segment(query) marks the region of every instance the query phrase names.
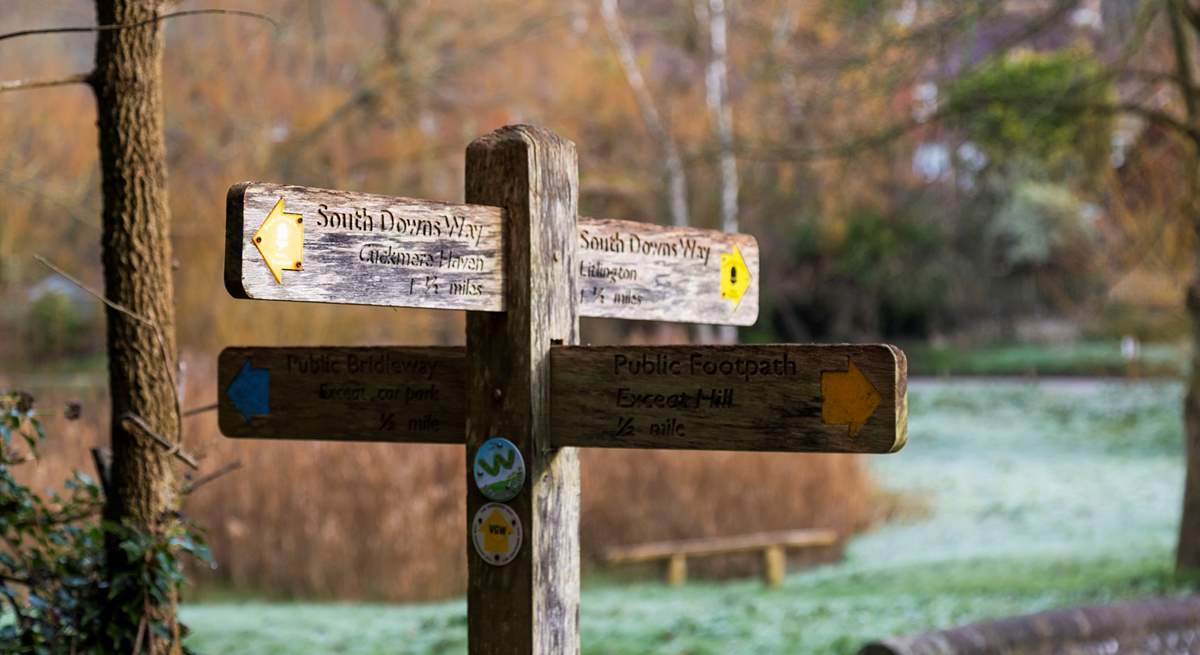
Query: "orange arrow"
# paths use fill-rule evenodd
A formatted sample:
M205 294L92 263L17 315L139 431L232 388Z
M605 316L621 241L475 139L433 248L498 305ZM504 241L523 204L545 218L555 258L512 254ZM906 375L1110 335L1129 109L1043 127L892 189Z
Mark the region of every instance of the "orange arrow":
M844 372L838 371L823 371L821 375L822 409L822 422L828 425L848 425L849 437L855 437L875 411L881 399L880 395L873 385L853 362L848 360L848 370Z

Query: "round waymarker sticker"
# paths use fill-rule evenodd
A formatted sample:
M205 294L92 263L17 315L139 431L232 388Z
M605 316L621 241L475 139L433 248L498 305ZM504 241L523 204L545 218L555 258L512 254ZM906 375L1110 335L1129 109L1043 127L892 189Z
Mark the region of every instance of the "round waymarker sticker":
M519 519L514 511L506 505L494 502L483 505L476 513L472 521L473 541L476 551L483 560L492 565L501 566L506 565L514 559L521 545L522 539L522 528Z
M473 475L477 487L486 498L497 501L508 501L515 497L521 490L525 481L526 470L522 455L516 445L504 438L494 437L485 441L476 452L474 460Z

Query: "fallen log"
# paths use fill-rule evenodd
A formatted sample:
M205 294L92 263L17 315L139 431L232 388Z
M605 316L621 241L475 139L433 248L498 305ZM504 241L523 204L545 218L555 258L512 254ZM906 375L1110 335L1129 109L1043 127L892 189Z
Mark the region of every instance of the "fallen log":
M1200 653L1200 595L1180 598L1163 598L1098 606L1056 610L971 624L954 628L907 636L889 638L867 644L859 651L859 655L1091 655L1113 653L1131 653L1139 655L1188 655Z

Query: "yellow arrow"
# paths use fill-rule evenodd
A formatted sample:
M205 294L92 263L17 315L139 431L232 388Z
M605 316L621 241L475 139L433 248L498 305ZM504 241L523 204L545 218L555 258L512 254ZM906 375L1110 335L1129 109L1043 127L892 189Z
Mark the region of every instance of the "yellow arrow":
M852 361L848 361L848 370L844 372L838 371L823 371L821 375L822 410L822 422L828 425L848 425L849 437L855 437L875 411L881 399L877 390L856 365Z
M733 301L733 306L736 310L750 283L750 272L739 249L734 245L732 252L721 254L721 270L720 291L721 297Z
M301 271L303 260L303 226L301 214L285 212L284 200L281 196L253 236L253 241L264 261L278 283L282 283L282 270Z

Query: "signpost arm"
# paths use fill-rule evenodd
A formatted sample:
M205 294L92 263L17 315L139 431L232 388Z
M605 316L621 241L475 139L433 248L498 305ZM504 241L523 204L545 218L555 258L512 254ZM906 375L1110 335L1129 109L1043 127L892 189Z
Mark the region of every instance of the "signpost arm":
M542 128L521 125L502 128L471 143L466 152L466 202L502 207L505 213L506 311L502 313L469 312L467 320L467 520L469 653L515 653L578 654L579 560L579 466L575 448L550 449L550 345L578 343L578 326L574 275L578 182L575 145ZM471 481L473 457L482 442L495 435L514 441L524 455L529 472L526 488L509 503L523 525L524 539L515 560L501 567L484 562L471 545L471 521L486 500Z

